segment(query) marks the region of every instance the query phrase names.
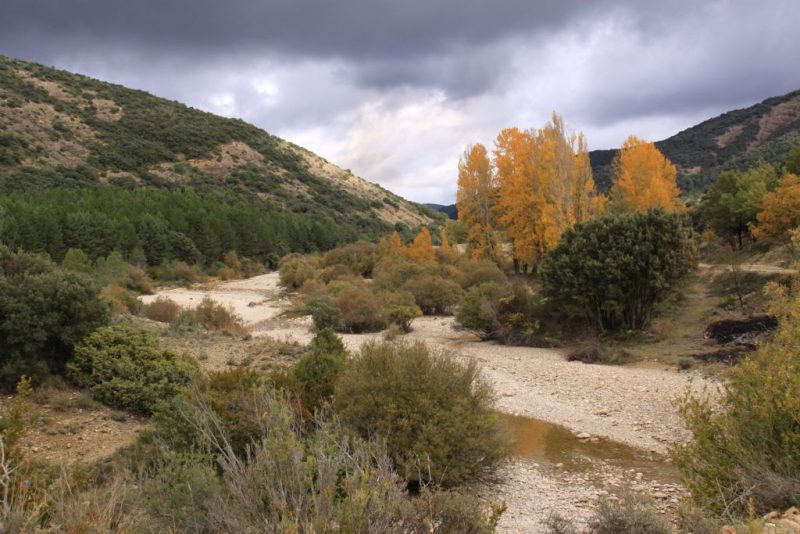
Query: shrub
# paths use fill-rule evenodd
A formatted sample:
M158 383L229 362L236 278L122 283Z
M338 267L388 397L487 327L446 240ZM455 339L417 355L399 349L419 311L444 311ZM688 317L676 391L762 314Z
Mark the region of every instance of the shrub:
M581 224L566 232L559 243L546 258L542 267L543 291L566 314L577 313L594 322L600 330L641 329L648 325L655 305L666 297L678 281L695 266L696 250L688 221L681 215L668 214L660 210L651 210L646 213L627 213L620 215L609 215Z
M434 482L445 485L456 484L478 476L493 468L503 456L505 447L497 416L493 409L493 394L490 386L480 376L475 363L461 364L448 352L433 351L421 343L412 344L383 342L369 342L364 345L339 378L334 395L335 410L345 424L364 437L376 435L386 440L388 451L400 473L411 482Z
M81 387L89 388L95 399L109 406L147 415L152 413L158 403L173 397L190 384L197 370L197 365L190 357L159 349L157 339L151 334L125 326L114 326L98 329L75 348L75 357L67 366L67 377Z
M411 293L404 291L386 292L379 295L384 304L386 317L390 323L400 328L403 333L407 333L411 331L411 322L416 318L422 315L420 308L415 303L414 297Z
M330 399L334 390L335 383L345 366L347 354L342 341L329 329L320 331L313 339L308 351L298 362L294 369L294 375L302 387L301 399L305 408L312 413L326 401Z
M176 303L167 297L160 296L152 302L143 306L142 311L145 317L151 320L164 323L173 323L182 310L181 306Z
M560 319L540 296L535 294L523 283L518 283L508 287L499 286L494 283L489 282L470 289L460 307L457 317L458 323L464 328L472 331L485 340L493 339L509 345L538 346L550 347L559 345L556 341L548 337L547 333L560 323Z
M376 266L374 271L373 278L374 287L378 290L383 291L394 291L400 289L406 281L425 272L427 268L413 262L405 257L396 256L382 259Z
M385 327L384 311L381 302L369 288L363 285L347 284L337 288L334 299L342 314L342 328L346 331L355 333L379 331Z
M774 313L779 319L780 326L771 339L760 346L755 354L730 371L721 398L717 400L693 396L686 396L680 405L680 412L692 435L690 442L673 448L672 455L696 503L717 513L732 511L747 514L749 506L758 514L784 509L800 501L800 397L797 393L800 389L800 299L797 295L789 296L785 289L774 288Z
M199 266L195 265L190 265L182 261L169 261L162 264L158 267L158 278L165 281L178 282L184 285L189 285L206 280L206 277Z
M500 269L495 262L486 259L478 260L470 258L462 258L458 263L459 274L458 281L462 288L466 290L474 286L486 283L494 283L499 286L503 286L507 284L508 280L506 276Z
M462 296L462 291L459 285L454 282L435 275L421 275L408 280L402 288L413 295L416 303L425 315L442 315L450 312L454 306L458 304Z
M306 310L311 316L313 320L315 328L319 331L326 329L338 330L342 328L342 313L332 298L326 295L321 295L310 299L306 305Z
M102 289L100 296L110 304L112 312L118 314L139 314L142 310L142 303L132 294L127 290L119 285L115 284L110 284Z
M673 529L669 522L653 507L652 502L643 496L632 491L624 491L620 502L613 502L608 499L602 498L599 502L593 518L588 522L588 531L593 534L672 534Z
M313 256L294 254L289 254L282 259L279 265L280 277L280 282L283 286L295 289L300 287L307 281L316 278L319 264L319 259Z
M344 280L356 277L356 275L351 268L345 265L335 264L322 270L319 274L319 277L322 282L327 283L336 280Z
M264 437L254 442L246 456L237 456L225 439L207 439L216 433L216 414L206 405L188 413L190 426L199 429L215 459L221 491L212 500L202 499L199 511L205 510L201 532L312 532L329 530L333 524L337 532L430 532L432 524L439 533L459 532L479 534L493 532L503 507L488 508L476 498L455 493L424 490L418 500L409 497L383 449L374 443L347 438L335 424L323 422L318 426L304 427L299 425L291 406L283 399L263 389L253 396L257 412L261 414ZM170 520L174 513L180 519L188 512L185 499L174 499L178 506L174 511L165 506L159 509L159 516ZM189 480L203 481L204 474ZM184 474L176 480L186 480ZM173 499L161 499L166 504Z
M50 373L62 373L66 362L71 358L74 345L95 329L107 323L109 319L108 305L99 298L99 289L92 280L82 273L62 271L45 257L24 253L14 253L0 244L0 345L3 357L0 363L0 389L11 391L22 376L29 376L36 384Z
M322 267L342 266L347 268L350 272L359 274L365 277L371 276L378 258L378 247L374 244L361 241L336 248L326 253L323 257L320 263Z
M500 331L501 327L499 313L500 299L509 295L509 288L493 282L486 282L469 289L465 296L457 313L456 320L462 327L475 333L482 339L486 340L495 338Z
M589 364L593 363L597 363L615 365L621 365L630 363L636 360L635 356L629 352L623 349L611 350L605 348L598 344L590 344L577 348L567 355L567 361L578 361Z
M224 330L236 333L245 333L246 331L240 319L231 308L216 302L207 295L198 306L194 309L194 316L197 323L208 330Z

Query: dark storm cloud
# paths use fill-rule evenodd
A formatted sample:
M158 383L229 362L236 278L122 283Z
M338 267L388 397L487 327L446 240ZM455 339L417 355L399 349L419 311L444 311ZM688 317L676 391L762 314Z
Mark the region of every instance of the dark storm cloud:
M592 148L616 147L631 132L656 140L724 111L800 88L800 34L795 30L800 10L798 0L338 0L3 0L0 12L0 53L37 61L141 89L223 115L240 117L318 152L333 161L417 201L451 202L457 159L467 143L480 142L490 145L498 130L506 126L541 127L553 109L562 114L570 127L585 132Z
M5 48L15 48L15 43L22 41L46 51L52 42L79 44L133 44L153 50L169 50L179 47L191 50L239 51L253 49L301 55L355 58L403 58L442 52L452 45L465 44L474 47L517 33L527 33L560 26L577 13L590 14L606 2L598 1L564 0L556 2L532 2L528 0L390 0L328 0L308 1L286 0L203 0L181 1L148 0L5 0L0 21L0 43Z

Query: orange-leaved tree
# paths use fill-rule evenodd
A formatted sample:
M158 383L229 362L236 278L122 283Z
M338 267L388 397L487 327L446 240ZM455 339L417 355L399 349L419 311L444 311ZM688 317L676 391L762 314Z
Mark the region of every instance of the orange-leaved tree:
M765 194L762 201L762 209L757 215L757 224L751 228L752 235L757 239L763 239L775 237L787 237L791 230L800 227L800 179L797 175L789 173L781 178L776 189Z
M380 257L395 256L406 256L408 251L407 247L403 242L398 232L396 231L388 236L385 235L380 238L379 243L379 253Z
M676 182L677 169L658 149L654 144L631 135L625 142L614 160L612 167L612 177L611 202L616 207L641 212L660 207L669 212L679 211L682 207L679 198L680 190Z
M493 258L496 254L496 233L494 214L495 193L491 165L486 148L481 144L475 144L466 150L458 165L458 187L456 200L459 220L467 227L467 243L473 257L478 258Z
M433 246L431 235L426 227L423 227L417 235L411 245L408 249L407 253L410 258L417 263L426 263L435 261L435 252Z
M515 264L532 265L538 262L550 248L556 245L564 232L576 224L587 220L604 210L605 198L596 194L584 135L567 131L561 118L554 113L550 122L538 131L522 131L517 128L509 128L500 132L496 141L494 155L495 170L498 193L496 207L498 222L512 243Z

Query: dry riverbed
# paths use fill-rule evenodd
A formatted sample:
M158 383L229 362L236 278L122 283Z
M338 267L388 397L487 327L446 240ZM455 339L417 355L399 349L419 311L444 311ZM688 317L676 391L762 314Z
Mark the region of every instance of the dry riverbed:
M573 460L557 461L545 455L517 454L502 471L498 482L482 486L478 491L489 498L506 501L508 508L501 521L501 530L507 532L537 532L548 515L558 513L581 522L587 519L599 495L613 495L626 485L651 495L662 510L671 511L684 491L665 456L669 444L685 439L686 434L676 414L673 401L688 390L716 389L716 385L696 372L680 372L660 365L606 366L567 362L559 350L513 347L481 342L471 334L455 330L452 317L424 317L413 321L414 331L407 337L455 351L464 358L473 358L481 364L484 376L496 387L498 409L505 413L532 418L556 425L552 432L562 437L550 448L561 449L573 447L582 467L575 467ZM164 295L185 306L195 306L206 296L231 307L241 316L254 337L266 336L279 340L306 343L312 338L310 319L281 317L291 302L279 289L277 272L252 278L195 289L170 289L146 298L147 302ZM355 351L365 340L377 338L380 334L342 336L346 345ZM618 461L623 452L613 452L615 445L621 451L633 451L639 456L635 462ZM572 433L565 438L564 428Z

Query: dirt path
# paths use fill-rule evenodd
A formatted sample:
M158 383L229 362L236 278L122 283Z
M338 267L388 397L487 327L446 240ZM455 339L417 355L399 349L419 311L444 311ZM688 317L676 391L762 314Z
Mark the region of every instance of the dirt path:
M790 275L797 274L798 270L789 268L783 268L778 266L766 264L711 264L701 263L697 266L702 269L723 270L730 271L734 266L743 272L751 272L767 274L775 274Z
M696 373L679 372L660 366L606 366L567 362L558 350L506 346L478 341L473 335L453 329L453 317L424 317L413 321L414 331L407 337L456 351L464 358L474 358L480 363L485 377L494 385L498 395L498 408L507 413L533 417L563 426L573 431L630 445L660 455L665 453L669 444L682 440L686 435L671 403L687 390L698 391L716 386ZM658 497L663 508L674 507L682 488L601 464L588 473L573 473L540 466L532 462L516 459L504 468L502 482L481 489L486 496L504 499L509 507L500 524L503 532L540 532L543 520L554 511L582 522L587 518L597 498L627 484ZM254 336L265 336L307 343L312 337L309 318L288 319L278 316L289 303L277 290L277 274L273 273L248 280L222 283L213 288L198 290L177 289L158 293L184 304L195 304L206 295L233 307L246 320ZM380 334L341 336L349 349L356 350L368 339L378 338Z

